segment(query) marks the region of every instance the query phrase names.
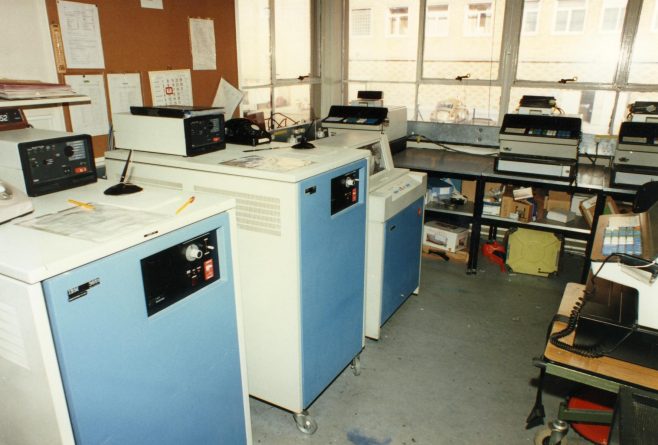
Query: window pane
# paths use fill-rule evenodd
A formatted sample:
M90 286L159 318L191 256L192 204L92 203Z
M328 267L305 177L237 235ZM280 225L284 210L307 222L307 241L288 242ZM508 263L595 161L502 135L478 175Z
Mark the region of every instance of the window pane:
M265 118L269 118L272 110L271 99L270 100L271 92L271 88L267 87L265 88L248 88L242 90L245 94L241 103L240 104L240 112L243 117L246 112L260 111L264 112Z
M658 41L658 1L654 0L645 0L643 4L640 20L633 48L629 77L629 83L654 84L658 84Z
M274 114L273 119L279 124L276 126L282 126L284 123L283 119L286 118L293 121L298 121L310 120L311 109L310 104L310 85L307 84L281 87L274 88ZM289 125L294 122L288 122Z
M367 90L382 91L384 106L403 106L407 107L407 111L408 119L413 119L414 109L414 103L415 89L414 84L396 84L368 82L349 82L348 87L348 103L352 100L356 100L358 91L363 90Z
M418 29L418 6L417 1L405 7L397 7L378 0L350 0L350 21L354 16L354 10L371 9L371 34L349 42L348 78L352 80L375 81L414 81L416 77L416 64Z
M528 88L513 87L511 91L508 112L513 112L518 109L520 99L524 95L549 96L556 97L557 105L568 115L580 115L582 119L582 132L592 134L608 134L608 127L614 104L615 91L595 91L579 90Z
M237 4L238 22L238 47L239 63L240 85L244 86L268 84L271 82L269 13L268 0L238 0Z
M419 101L418 120L425 121L488 125L495 125L498 120L498 113L500 98L500 88L484 86L466 86L456 87L452 85L422 84L419 88Z
M481 79L488 80L497 79L505 4L504 0L469 3L464 7L452 6L447 10L447 23L449 23L449 32L442 34L426 34L425 39L423 68L423 78L432 78L451 79L469 74L471 79ZM427 16L431 14L428 3Z
M275 0L275 50L276 57L275 62L277 79L287 79L310 75L311 70L311 54L310 50L311 34L310 0Z
M542 10L538 17L538 32L532 35L523 35L520 41L517 79L540 81L557 81L576 77L578 82L610 83L613 81L619 57L621 38L621 26L612 32L600 32L603 2L578 0L569 1L548 2L542 3ZM625 8L627 0L620 0L619 6Z
M537 32L539 11L539 0L527 0L524 4L523 12L522 31L523 34L532 34Z
M447 36L449 32L448 23L448 18L449 8L448 4L434 4L428 3L427 8L425 24L425 36Z

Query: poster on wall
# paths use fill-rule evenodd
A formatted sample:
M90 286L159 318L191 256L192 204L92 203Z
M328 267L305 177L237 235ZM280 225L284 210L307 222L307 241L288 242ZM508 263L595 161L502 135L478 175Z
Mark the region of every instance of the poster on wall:
M164 106L175 105L192 106L193 104L191 73L190 69L180 69L182 70L149 71L149 77L153 106Z
M62 0L58 0L57 6L67 68L72 69L105 69L104 57L100 29L98 10L96 5Z

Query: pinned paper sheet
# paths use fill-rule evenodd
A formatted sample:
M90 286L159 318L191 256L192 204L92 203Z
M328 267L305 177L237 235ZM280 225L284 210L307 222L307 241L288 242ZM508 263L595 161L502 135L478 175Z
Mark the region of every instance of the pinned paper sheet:
M225 113L226 119L230 119L233 115L236 109L244 97L244 93L232 85L223 78L221 78L215 97L212 104L213 107L222 107Z
M214 21L209 19L193 18L189 18L189 23L191 47L194 70L216 70L216 55L215 42Z

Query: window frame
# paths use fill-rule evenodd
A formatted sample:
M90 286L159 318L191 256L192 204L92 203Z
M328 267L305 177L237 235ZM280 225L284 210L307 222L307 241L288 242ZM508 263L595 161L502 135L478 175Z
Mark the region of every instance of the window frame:
M535 3L537 8L532 11L527 11L524 6L523 11L521 26L521 35L530 36L537 35L539 31L539 18L542 8L542 4L541 0L537 0L533 3ZM530 31L526 30L525 27L527 12L533 12L536 14L535 25L535 29Z
M618 6L606 7L606 3L623 3L623 0L603 0L603 4L601 10L599 26L599 31L602 33L614 33L618 32L623 29L624 21L626 10L626 6ZM604 29L604 20L605 12L609 9L613 9L618 11L618 13L615 28L613 29Z
M409 20L410 16L409 10L410 8L408 4L392 6L394 5L386 5L385 24L385 36L388 38L409 38L410 26ZM404 33L399 32L401 28L400 26L402 18L406 18L406 29ZM395 9L406 10L404 13L397 14L391 11ZM392 32L392 26L395 22L395 32Z
M517 68L523 19L523 2L505 1L504 13L493 3L494 12L504 16L500 55L498 59L498 77L490 81L474 79L466 79L459 81L453 79L431 78L423 77L423 67L426 27L425 16L429 0L419 0L418 48L414 108L410 114L410 120L419 120L419 90L422 85L431 84L462 86L486 86L501 88L500 101L497 105L499 126L505 113L514 109L510 104L511 88L549 88L557 91L606 91L613 95L615 101L609 121L608 132L615 135L618 131L617 116L619 112L619 101L624 101L627 95L633 93L658 93L658 80L651 84L632 83L628 80L632 62L632 49L634 44L642 10L642 0L628 0L621 31L620 42L620 50L615 73L612 81L604 83L575 81L562 84L555 81L523 80L517 79ZM348 100L346 87L349 82L364 82L360 79L350 79L345 67L343 87L344 101ZM658 0L653 9L652 24L658 26ZM590 19L590 27L595 26L591 21L592 17L588 15L587 8L590 2L585 1L586 12L584 29L587 30L587 19ZM542 5L540 0L540 7L543 14L549 13L546 3ZM392 87L397 83L409 82L380 81ZM346 55L349 42L345 40L344 45ZM496 108L495 104L490 107L490 112ZM421 116L426 120L428 116Z
M450 6L448 0L440 3L428 4L426 6L426 13L425 26L427 27L426 31L429 30L427 18L431 15L436 17L434 19L441 20L445 17L445 32L434 32L430 33L426 32L425 35L427 37L446 37L449 35L450 27ZM445 6L445 14L442 10L440 13L434 13L430 14L430 8L434 6L438 6L442 7Z
M465 5L464 30L463 35L467 37L489 37L493 35L494 29L493 29L495 9L493 0L469 0ZM489 31L486 30L486 25L484 31L477 31L473 32L470 25L470 7L479 4L488 4L490 13L487 17L485 10L484 14L485 20L489 22ZM479 22L483 13L478 11L476 17L476 23ZM476 25L476 30L482 29Z
M309 91L310 118L313 119L314 111L319 108L321 79L319 62L320 46L319 32L320 22L318 18L319 0L309 0L310 16L309 24L310 30L310 72L308 76L303 73L297 78L278 78L276 74L276 33L275 0L268 0L269 20L270 75L267 82L246 86L241 83L246 73L240 72L240 63L238 63L238 80L239 88L245 92L266 88L269 89L270 116L265 119L272 119L277 112L275 101L275 93L277 89L291 86L308 85ZM235 1L235 9L236 31L240 28L238 8L241 1ZM239 50L241 42L235 41L238 49L238 60L244 56ZM239 39L239 30L236 34L236 40ZM240 105L237 110L240 111Z
M560 7L559 3L562 0L556 0L556 3L553 18L552 30L552 34L557 35L576 35L585 33L586 24L588 16L588 0L581 0L584 2L584 6L581 8L576 8ZM584 12L582 29L575 31L570 29L572 22L573 15L573 11L582 9ZM565 31L556 30L557 22L557 15L562 11L568 11L568 18ZM566 0L569 1L575 1L573 0Z

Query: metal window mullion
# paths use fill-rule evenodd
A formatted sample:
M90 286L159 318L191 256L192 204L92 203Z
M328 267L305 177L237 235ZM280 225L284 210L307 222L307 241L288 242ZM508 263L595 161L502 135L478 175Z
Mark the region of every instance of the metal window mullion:
M343 14L342 31L343 41L341 59L342 67L342 79L341 86L342 90L341 95L343 99L343 103L347 103L348 97L348 84L350 80L349 77L349 43L350 13L349 15L350 8L349 6L350 0L343 0Z
M515 80L512 86L515 87L540 88L553 88L563 90L605 90L607 91L614 90L616 86L612 83L570 82L564 84L554 81L542 81L520 80Z
M642 8L643 0L628 0L626 7L626 13L622 30L622 35L618 63L615 75L614 83L618 86L622 88L627 85L629 76L632 57L632 50L638 29L641 12Z
M419 98L419 89L423 76L422 69L423 71L424 53L425 30L426 28L425 24L426 16L426 0L420 0L418 19L418 34L417 49L416 72L414 99L414 120L418 120Z
M275 0L269 0L270 16L269 15L270 37L270 64L271 68L270 77L270 94L271 114L277 111L274 109L274 91L276 80L276 65L275 56L276 40L275 35L276 31L275 24Z
M519 57L520 39L523 17L523 1L510 1L508 0L505 5L502 41L498 77L501 87L498 122L502 122L504 115L507 111L511 95L512 86L515 84Z

